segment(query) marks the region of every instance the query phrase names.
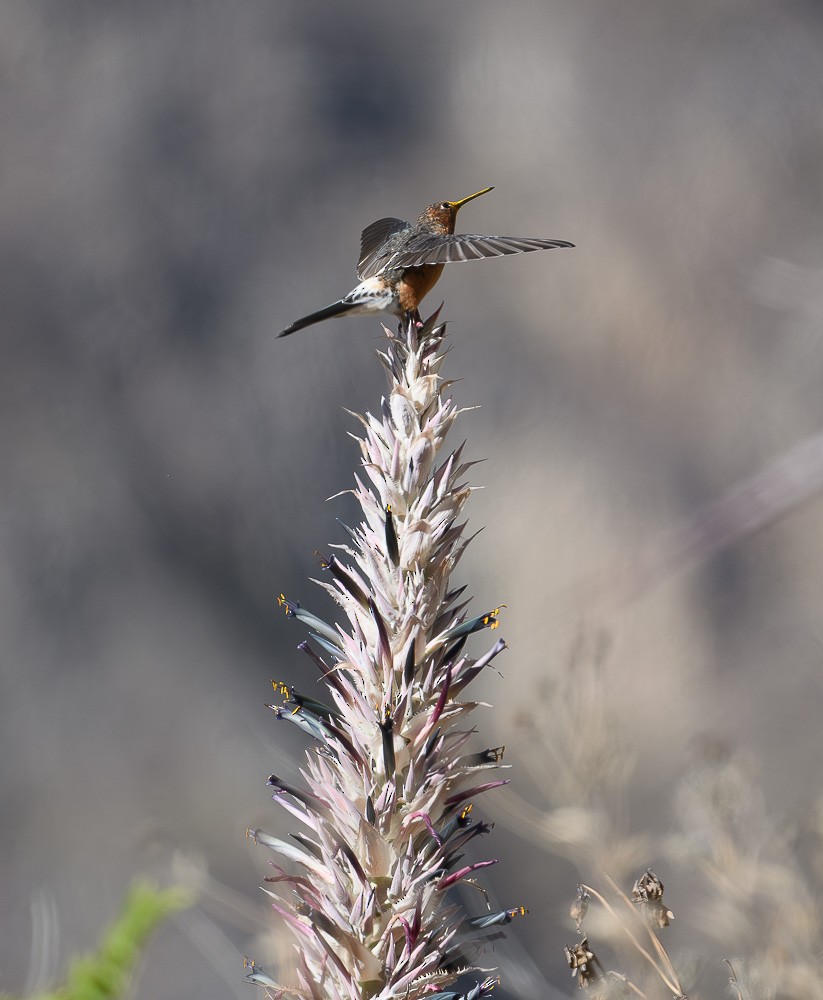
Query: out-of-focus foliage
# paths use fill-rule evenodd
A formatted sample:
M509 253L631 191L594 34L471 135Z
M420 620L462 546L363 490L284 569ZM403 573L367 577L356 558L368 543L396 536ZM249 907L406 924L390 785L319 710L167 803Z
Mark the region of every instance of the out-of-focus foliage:
M53 992L34 996L30 1000L113 1000L123 996L131 985L138 961L151 935L172 914L189 905L190 900L182 890L171 888L160 889L145 883L137 883L132 885L123 903L121 912L105 933L95 954L72 959L65 984Z

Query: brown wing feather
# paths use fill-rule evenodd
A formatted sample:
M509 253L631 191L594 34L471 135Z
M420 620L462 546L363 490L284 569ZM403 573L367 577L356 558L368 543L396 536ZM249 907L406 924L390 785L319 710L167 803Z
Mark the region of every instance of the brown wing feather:
M386 255L379 270L463 261L556 248L573 247L572 243L562 240L463 234L450 234L442 235L422 233L408 242L403 248Z
M357 274L360 279L364 280L375 275L382 269L385 256L387 242L400 233L412 228L410 224L402 219L387 217L373 222L363 230L361 237L360 255L357 268Z

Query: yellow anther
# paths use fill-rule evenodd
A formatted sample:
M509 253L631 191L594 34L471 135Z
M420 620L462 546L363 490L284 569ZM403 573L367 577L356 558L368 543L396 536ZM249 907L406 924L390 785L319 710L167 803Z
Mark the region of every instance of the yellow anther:
M284 683L276 680L271 681L275 693L287 700L290 694L288 686Z

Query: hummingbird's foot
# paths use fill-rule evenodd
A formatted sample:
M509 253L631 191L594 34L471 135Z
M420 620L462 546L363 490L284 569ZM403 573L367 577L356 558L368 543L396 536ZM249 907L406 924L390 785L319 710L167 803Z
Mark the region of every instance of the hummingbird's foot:
M404 311L401 317L399 325L401 332L407 327L409 323L413 324L414 328L419 331L424 325L418 309Z

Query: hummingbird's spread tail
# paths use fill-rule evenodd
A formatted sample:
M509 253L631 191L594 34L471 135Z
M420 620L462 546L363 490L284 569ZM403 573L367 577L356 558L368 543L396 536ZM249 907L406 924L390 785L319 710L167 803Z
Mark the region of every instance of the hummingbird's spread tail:
M382 277L374 277L362 282L339 301L297 320L278 335L280 337L286 336L326 319L339 316L363 314L388 311L399 315L401 311L395 303L395 295L386 279Z
M278 336L285 337L304 328L327 319L339 316L343 316L357 309L358 303L341 300L297 320L281 332Z

